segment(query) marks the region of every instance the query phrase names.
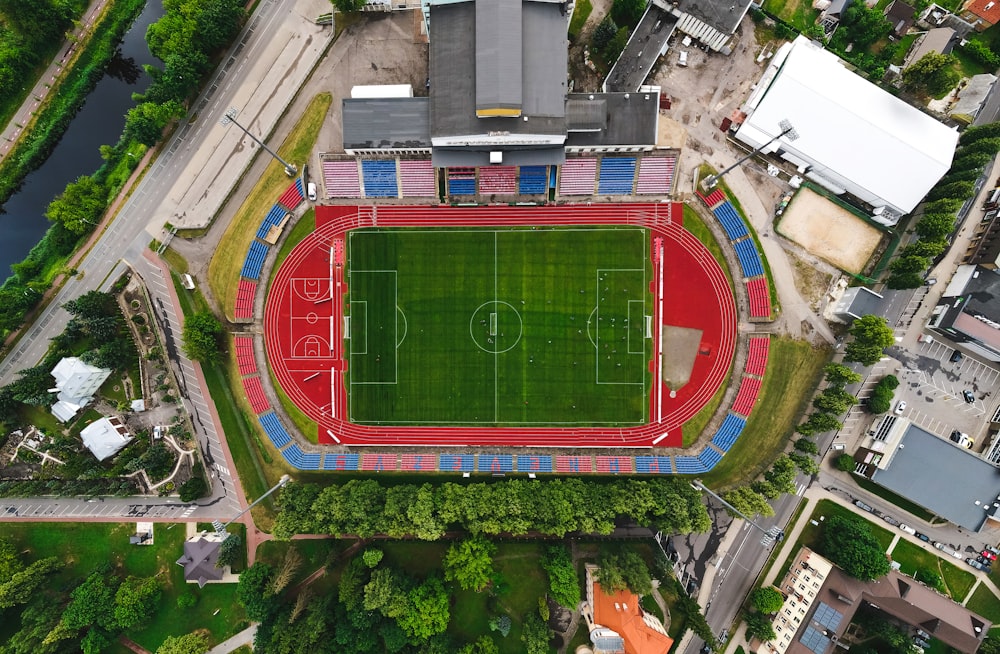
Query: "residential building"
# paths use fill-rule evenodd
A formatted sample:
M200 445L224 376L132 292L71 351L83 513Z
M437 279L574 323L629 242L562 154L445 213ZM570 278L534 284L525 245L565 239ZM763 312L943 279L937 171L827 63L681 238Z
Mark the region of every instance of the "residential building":
M859 286L846 289L838 302L834 305L833 312L834 317L848 324L857 318L867 315L876 313L880 306L883 296L864 287Z
M57 401L51 408L51 412L63 423L73 418L80 409L92 401L94 395L111 373L111 370L90 365L75 357L65 357L58 362L51 373L55 380L55 387L49 391L57 394Z
M833 654L839 647L850 648L842 641L856 612L863 607L879 611L895 622L909 627L915 636L918 632L964 654L974 654L991 627L990 622L934 590L894 570L878 580L865 582L851 577L823 557L805 547L799 550L779 589L786 597L785 603L772 622L776 635L774 639L764 642L755 639L749 646L757 654Z
M1000 22L1000 3L995 0L966 0L957 14L960 18L973 25L975 30L981 32Z
M958 40L956 31L950 27L935 27L918 36L904 58L904 69L914 64L924 56L931 53L944 54L949 54Z
M586 603L581 611L587 623L593 645L592 649L595 654L667 654L673 643L660 620L642 609L639 596L629 591L606 592L596 579L597 566L586 565Z
M989 96L993 91L997 78L994 74L983 73L972 76L964 86L959 89L957 101L948 110L949 116L953 119L967 125L971 124L977 119Z
M747 115L734 136L752 148L763 147L765 153L780 157L797 167L798 174L868 210L874 221L893 226L903 214L910 213L939 179L949 170L958 138L957 132L845 68L839 58L801 35L778 50L741 110ZM790 124L795 132L783 135L783 124Z
M227 535L214 532L200 532L184 542L184 555L175 562L184 568L184 578L187 583L196 583L203 588L207 583L221 581L228 570L228 566L218 566L218 560L222 543Z
M913 25L915 19L916 11L914 7L901 0L893 0L884 11L886 18L892 26L892 35L899 37L905 36Z
M1000 271L979 265L969 264L959 266L932 313L928 326L968 351L993 362L1000 362ZM992 248L984 248L978 259L986 258Z
M100 418L85 427L80 434L84 444L92 453L100 461L113 456L130 442L132 438L127 428L117 416Z

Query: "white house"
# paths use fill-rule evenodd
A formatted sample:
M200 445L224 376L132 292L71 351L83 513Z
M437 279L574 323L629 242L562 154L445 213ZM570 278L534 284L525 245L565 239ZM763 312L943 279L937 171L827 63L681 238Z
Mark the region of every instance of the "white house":
M55 387L49 390L57 394L57 401L51 408L51 412L62 422L67 422L84 406L92 401L93 396L104 382L111 375L111 370L92 366L75 357L67 357L60 360L53 369L51 373L55 380Z
M103 460L114 455L133 439L125 426L117 416L109 417L102 418L85 427L80 434L85 446L90 450L99 461Z

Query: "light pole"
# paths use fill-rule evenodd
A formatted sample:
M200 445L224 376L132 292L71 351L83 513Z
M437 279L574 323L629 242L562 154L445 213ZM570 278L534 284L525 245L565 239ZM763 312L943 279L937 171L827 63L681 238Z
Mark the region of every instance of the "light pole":
M734 513L738 515L759 531L764 534L767 539L782 543L785 535L783 531L776 526L766 530L757 524L751 519L725 500L720 496L703 485L700 481L696 479L690 482L692 487L708 494ZM764 538L761 544L765 544Z
M227 532L227 527L238 519L278 489L283 487L291 480L290 476L286 474L279 479L278 483L234 517L224 524L217 520L211 523L218 534L223 534Z
M779 134L775 136L763 145L757 148L717 174L708 176L704 181L706 189L713 189L717 184L719 179L723 177L724 175L772 144L783 136L788 136L789 140L793 141L800 137L788 120L781 120L778 125L783 129Z
M219 122L224 126L228 125L230 122L238 127L266 151L276 160L284 166L285 172L289 177L294 177L297 173L297 168L293 165L286 162L276 153L269 148L264 143L251 133L234 118L238 112L236 108L230 108Z

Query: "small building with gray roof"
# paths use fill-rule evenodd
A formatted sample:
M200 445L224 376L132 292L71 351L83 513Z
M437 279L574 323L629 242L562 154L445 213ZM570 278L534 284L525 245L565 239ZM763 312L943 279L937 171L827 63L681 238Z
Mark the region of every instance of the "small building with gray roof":
M961 265L957 270L932 313L932 318L928 325L968 351L994 362L1000 362L1000 272L976 265Z

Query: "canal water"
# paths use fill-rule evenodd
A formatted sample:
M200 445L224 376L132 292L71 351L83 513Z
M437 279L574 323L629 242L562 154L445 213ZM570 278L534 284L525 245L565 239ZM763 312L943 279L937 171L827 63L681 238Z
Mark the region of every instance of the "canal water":
M126 111L134 106L131 93L145 91L150 81L142 65L161 63L150 54L145 41L145 34L149 25L164 14L162 0L148 0L142 13L125 36L107 70L75 117L48 159L41 167L26 177L22 186L3 206L0 215L0 282L11 274L9 266L24 259L32 247L40 241L50 224L44 213L50 201L79 176L94 173L102 163L98 147L116 143L124 126Z

